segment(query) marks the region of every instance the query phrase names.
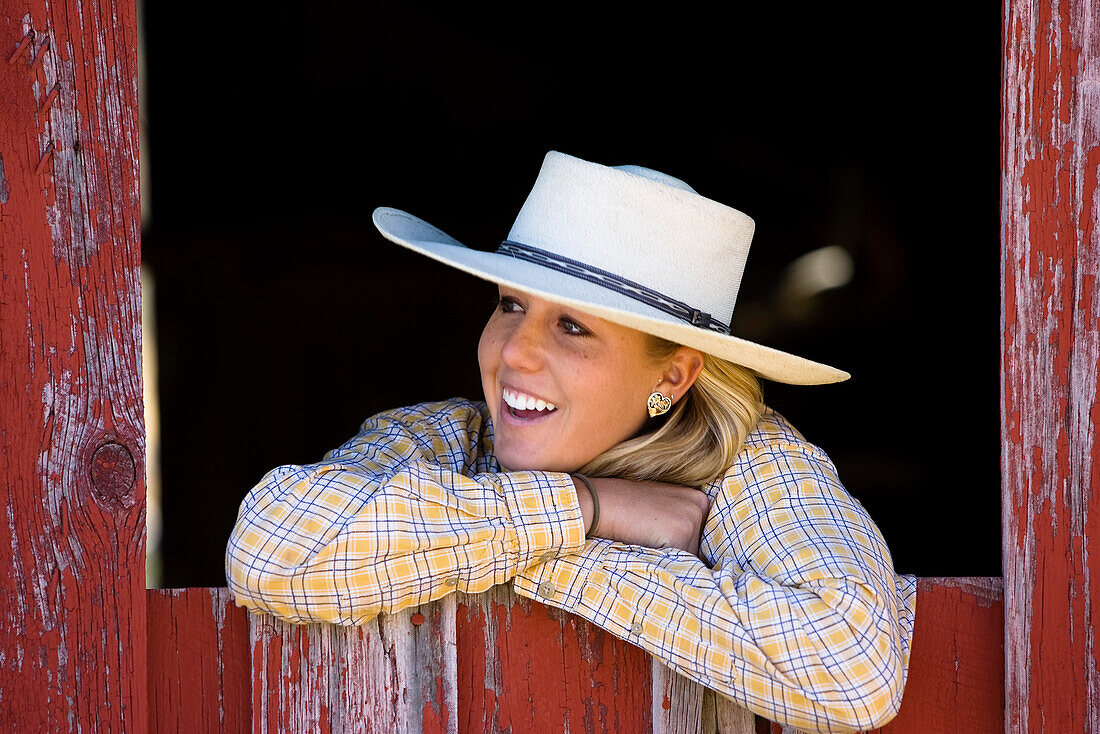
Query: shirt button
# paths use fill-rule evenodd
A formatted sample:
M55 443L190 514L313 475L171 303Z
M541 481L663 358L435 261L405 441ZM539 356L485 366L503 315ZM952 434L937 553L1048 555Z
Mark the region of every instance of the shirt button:
M538 588L539 594L544 597L553 597L556 592L556 588L554 584L548 581L541 583Z
M557 557L556 551L546 551L541 554L538 558L539 562L545 563Z
M451 577L444 580L443 585L449 587L457 587L458 583L458 579L455 577Z
M631 625L630 632L632 635L639 636L644 632L643 627L641 623L636 621Z

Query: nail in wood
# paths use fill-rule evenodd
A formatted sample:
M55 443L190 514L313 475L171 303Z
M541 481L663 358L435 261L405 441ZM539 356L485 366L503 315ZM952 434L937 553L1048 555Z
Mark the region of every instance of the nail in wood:
M54 143L51 141L47 146L41 157L39 162L35 170L35 174L41 174L45 169L47 165L52 158L54 151Z
M47 96L40 108L40 113L46 113L59 95L60 88L60 84L56 83Z
M22 54L23 54L30 44L32 40L32 35L29 34L24 37L8 60L8 64L14 64Z
M32 67L36 66L41 63L43 56L44 58L45 51L50 47L50 41L48 37L43 40L43 41L38 47L34 58L31 63Z

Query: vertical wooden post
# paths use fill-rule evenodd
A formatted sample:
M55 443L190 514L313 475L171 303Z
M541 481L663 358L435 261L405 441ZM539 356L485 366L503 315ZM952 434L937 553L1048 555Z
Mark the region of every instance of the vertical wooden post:
M256 734L275 734L279 732L385 732L395 734L456 734L459 729L456 682L455 599L452 595L441 600L393 614L380 615L360 627L343 627L326 624L293 625L263 614L250 617L252 656L252 731Z
M459 718L458 731L471 733L584 731L589 732L653 732L650 667L654 662L642 649L620 639L581 618L516 595L507 583L477 595L460 595L456 615L457 686Z
M1095 636L1100 618L1100 481L1100 404L1097 387L1100 370L1100 228L1100 188L1100 6L1083 0L1005 0L1004 32L1002 173L1003 365L1002 431L1004 586L1006 618L1006 730L1012 732L1100 732L1100 674Z
M6 0L0 23L0 441L0 500L5 528L0 554L0 725L10 731L144 732L146 726L144 449L140 353L139 229L135 4L130 0Z
M149 731L158 734L240 734L252 729L251 702L250 628L248 612L236 605L228 589L193 588L164 590L156 589L147 591L147 646Z

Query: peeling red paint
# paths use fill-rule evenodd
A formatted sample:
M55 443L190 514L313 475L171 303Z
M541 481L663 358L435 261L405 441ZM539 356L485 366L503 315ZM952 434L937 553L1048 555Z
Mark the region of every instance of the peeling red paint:
M652 661L637 649L567 614L508 596L507 588L466 603L456 625L454 606L427 606L423 625L399 614L365 628L297 627L245 615L218 590L144 592L144 449L141 396L134 7L105 0L47 3L30 0L24 24L9 23L0 40L10 51L0 87L4 155L0 195L6 208L0 270L24 276L0 280L0 335L5 343L27 344L25 359L3 361L0 381L25 386L0 397L10 554L0 581L6 600L0 643L4 666L0 720L19 730L158 730L197 722L203 730L235 731L248 718L254 731L339 730L348 722L376 721L381 731L398 720L433 731L482 731L546 721L586 730L648 731L665 725L653 719L652 703L676 716L705 708L708 696L672 677L658 687ZM1004 489L1008 672L1007 723L1011 731L1100 731L1100 656L1093 641L1100 582L1088 552L1100 538L1100 401L1097 211L1100 111L1097 101L1100 13L1087 3L1007 1L1005 7L1003 191ZM942 711L939 725L922 718L923 731L982 730L958 717L978 716L997 729L992 631L1002 608L992 587L924 582L922 586L910 682L902 714L887 731L906 731L908 711ZM91 462L108 431L115 446L97 467ZM525 696L511 681L526 682Z
M1100 66L1100 11L1090 4L1070 2L1038 3L1010 0L1006 3L1003 107L1002 184L1004 362L1002 438L1005 600L1010 612L1006 634L1007 728L1013 732L1100 731L1100 675L1083 661L1096 661L1094 605L1099 599L1088 549L1099 540L1100 488L1096 444L1098 377L1100 370L1100 310L1094 281L1100 269L1100 240L1095 223L1100 152L1100 97L1095 86Z
M148 635L146 648L149 662L148 692L149 708L148 731L153 732L227 732L245 732L251 728L252 694L250 675L250 651L247 612L235 605L226 589L182 589L148 591Z
M538 603L516 597L508 586L500 586L481 596L464 598L457 615L458 683L462 730L472 732L541 731L647 732L651 730L650 661L644 651L609 634L579 618Z
M449 708L445 703L434 705L432 701L426 701L421 712L421 731L425 734L443 734L448 731L450 721ZM448 697L445 690L444 676L436 676L436 689L435 702L445 702ZM448 685L453 685L455 681L448 681Z
M6 61L0 82L0 147L3 151L0 196L4 207L0 264L0 284L0 344L11 345L0 362L0 383L11 387L0 392L0 463L2 516L8 521L7 548L0 558L0 718L5 728L17 731L141 731L148 719L145 588L144 439L140 360L140 264L137 182L136 20L134 4L102 0L26 0L0 28L0 48ZM115 444L97 465L92 458L106 430L115 433ZM79 162L72 150L78 139L89 146ZM99 200L97 216L88 219L86 201Z
M403 631L415 629L410 618L390 618L377 628L393 645L379 647L366 628L286 625L263 616L250 616L234 605L225 589L150 590L150 731L243 731L251 714L253 731L379 731L501 734L507 731L560 731L567 721L570 731L659 733L707 731L754 734L758 719L728 699L672 673L637 649L567 614L516 597L503 588L449 605L435 604L424 616L440 641L449 633L455 645L436 645L425 655L380 652L402 646ZM937 734L960 731L982 734L1003 731L1003 609L1000 579L938 578L919 580L913 655L901 714L880 732L887 734ZM448 650L458 653L452 668L432 662ZM292 675L290 660L307 661L301 674ZM419 679L416 673L426 662L435 672ZM660 715L647 714L652 699ZM530 680L530 687L521 687L516 680ZM385 658L398 665L387 670ZM297 659L287 648L299 648ZM567 649L576 645L576 659Z
M344 731L348 729L414 734L428 731L454 734L458 731L454 673L454 599L445 599L426 606L389 615L380 615L362 626L346 627L320 624L294 625L261 614L250 617L250 634L254 641L251 663L253 691L262 691L259 703L254 695L253 731L257 733L291 731ZM415 626L410 619L415 612L426 620Z

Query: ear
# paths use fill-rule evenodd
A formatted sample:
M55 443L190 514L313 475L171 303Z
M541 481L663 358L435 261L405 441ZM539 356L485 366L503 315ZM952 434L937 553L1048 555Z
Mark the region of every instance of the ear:
M703 353L696 349L680 345L674 353L661 377L660 385L666 388L668 392L675 396L674 403L680 399L694 383L701 371L704 363Z

